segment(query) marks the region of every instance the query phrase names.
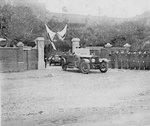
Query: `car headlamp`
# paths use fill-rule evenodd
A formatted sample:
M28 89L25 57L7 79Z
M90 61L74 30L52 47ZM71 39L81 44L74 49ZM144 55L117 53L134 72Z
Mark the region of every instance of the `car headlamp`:
M91 59L92 62L95 62L95 59Z
M99 62L102 62L102 59L99 59Z

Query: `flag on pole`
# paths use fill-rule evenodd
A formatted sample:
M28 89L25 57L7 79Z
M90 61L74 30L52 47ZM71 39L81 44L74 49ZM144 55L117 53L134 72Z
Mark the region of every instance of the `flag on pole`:
M61 38L62 42L65 38L65 37L67 30L67 23L66 25L62 31L58 32L57 33L57 34L60 40Z
M50 42L54 50L56 50L56 48L53 42Z
M47 33L48 33L50 40L50 42L54 50L56 50L56 48L53 42L54 38L56 34L56 33L50 30L46 24L45 23Z
M47 25L45 23L47 33L49 34L50 40L51 41L53 41L56 34L56 33L49 29Z

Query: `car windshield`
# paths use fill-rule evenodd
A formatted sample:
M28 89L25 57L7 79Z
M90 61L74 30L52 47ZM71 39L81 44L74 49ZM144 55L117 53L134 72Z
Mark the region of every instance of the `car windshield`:
M86 48L79 48L81 49L76 49L75 54L81 56L90 56L90 50Z
M57 55L55 55L55 57L60 57Z

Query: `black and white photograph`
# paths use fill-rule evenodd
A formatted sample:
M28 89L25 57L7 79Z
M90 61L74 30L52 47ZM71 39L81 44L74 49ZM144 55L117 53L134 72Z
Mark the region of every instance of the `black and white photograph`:
M0 0L0 126L150 126L150 0Z

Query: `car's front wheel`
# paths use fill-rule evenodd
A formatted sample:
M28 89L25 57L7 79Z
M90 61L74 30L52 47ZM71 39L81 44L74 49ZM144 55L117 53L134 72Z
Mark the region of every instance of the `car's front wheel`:
M107 72L108 68L108 66L107 62L103 61L100 65L100 68L99 68L102 73L103 73Z
M80 65L80 69L82 73L87 74L88 74L90 70L90 66L88 62L87 64L85 61L82 61Z

